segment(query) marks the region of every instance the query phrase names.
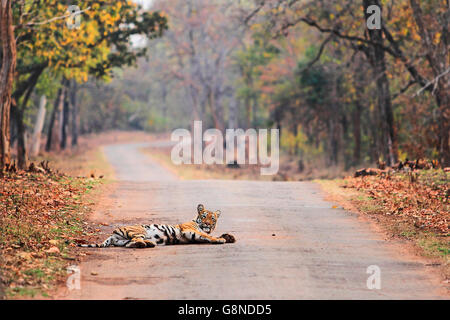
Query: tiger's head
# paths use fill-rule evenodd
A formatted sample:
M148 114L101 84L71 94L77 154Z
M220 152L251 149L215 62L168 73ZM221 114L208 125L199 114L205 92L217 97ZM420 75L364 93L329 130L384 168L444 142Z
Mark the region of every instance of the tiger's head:
M196 220L195 220L200 229L206 233L210 233L215 229L217 221L221 213L220 210L213 212L205 209L203 205L199 204L197 208L198 214Z

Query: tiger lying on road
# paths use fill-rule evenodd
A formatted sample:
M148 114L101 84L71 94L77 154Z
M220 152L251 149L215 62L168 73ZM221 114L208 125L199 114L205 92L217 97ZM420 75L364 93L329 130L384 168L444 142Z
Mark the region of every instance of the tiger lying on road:
M194 243L210 243L214 244L235 243L235 237L229 234L223 234L218 239L209 235L215 228L218 219L221 213L219 210L214 212L206 210L202 204L197 206L198 215L196 219L186 223L175 225L164 225L160 224L140 225L126 226L115 229L110 237L100 244L78 244L78 246L85 247L100 247L102 248L112 246L135 248L155 247L157 245L183 244Z

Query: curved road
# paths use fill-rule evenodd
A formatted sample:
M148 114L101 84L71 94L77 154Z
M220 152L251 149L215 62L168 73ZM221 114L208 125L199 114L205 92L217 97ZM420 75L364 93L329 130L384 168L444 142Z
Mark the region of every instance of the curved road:
M195 218L197 203L203 203L209 209L219 209L223 211L214 234L231 233L237 238L236 244L208 245L165 246L150 249L126 249L122 248L84 249L89 255L81 265L81 290L71 290L63 299L277 299L426 299L445 298L439 290L438 281L422 261L402 253L402 247L392 241L386 241L366 223L353 214L341 209L333 209L332 204L323 200L324 196L316 184L305 182L226 181L216 180L180 181L170 172L138 151L147 144L124 144L105 146L104 152L116 171L116 175L120 181L117 189L110 197L112 205L95 213L93 220L99 222L107 219L110 226L102 228L104 238L116 226L133 223L178 223ZM369 265L377 265L381 271L381 289L368 290L366 282L369 276L366 272Z

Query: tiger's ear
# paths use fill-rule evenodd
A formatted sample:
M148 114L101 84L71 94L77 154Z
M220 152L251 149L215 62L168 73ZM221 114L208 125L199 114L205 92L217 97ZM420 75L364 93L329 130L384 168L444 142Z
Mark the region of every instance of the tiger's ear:
M221 214L221 212L222 211L218 210L214 213L218 216L216 217L219 218Z
M204 211L204 207L203 204L199 204L197 207L197 210L199 214L203 212Z

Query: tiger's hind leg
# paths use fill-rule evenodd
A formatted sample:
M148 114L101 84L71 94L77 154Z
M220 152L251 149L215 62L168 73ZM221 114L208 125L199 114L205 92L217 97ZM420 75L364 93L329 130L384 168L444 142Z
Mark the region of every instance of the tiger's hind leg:
M118 234L114 234L108 238L102 245L102 246L107 247L111 246L122 247L126 245L130 240Z
M83 247L100 248L104 248L112 246L123 246L125 245L130 241L117 234L113 234L101 243L99 244L78 244L79 247Z
M128 239L118 239L117 241L116 239L114 246L119 247L124 247L131 241Z
M141 237L135 237L125 246L128 248L145 248L147 247L152 248L156 246L156 243L150 240L145 239Z

